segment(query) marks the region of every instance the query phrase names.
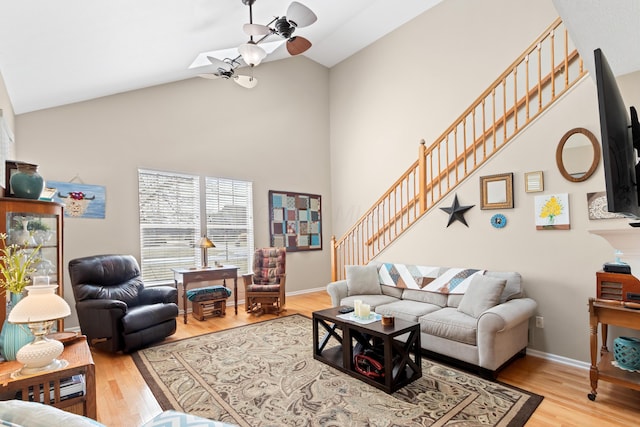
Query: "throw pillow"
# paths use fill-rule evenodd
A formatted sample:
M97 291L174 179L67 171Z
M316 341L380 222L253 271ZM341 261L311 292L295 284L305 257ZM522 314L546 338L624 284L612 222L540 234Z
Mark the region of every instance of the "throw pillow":
M506 283L506 280L480 275L476 275L471 282L458 307L459 311L475 318L477 318L485 311L497 305Z
M366 266L350 265L345 267L347 286L348 292L348 296L359 295L377 295L381 294L381 289L378 277L378 270L376 264L371 264Z

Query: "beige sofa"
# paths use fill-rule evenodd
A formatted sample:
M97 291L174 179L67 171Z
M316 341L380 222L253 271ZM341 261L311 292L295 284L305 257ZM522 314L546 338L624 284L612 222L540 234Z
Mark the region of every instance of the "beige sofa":
M439 267L384 263L372 263L367 266L346 266L347 279L330 283L327 288L334 306L353 306L355 300L360 300L376 313L421 323L421 345L426 355L439 356L461 362L468 367L476 367L483 376L494 376L505 364L518 355L524 355L527 347L529 319L534 315L537 305L534 300L524 297L521 276L515 272L496 272L473 269Z

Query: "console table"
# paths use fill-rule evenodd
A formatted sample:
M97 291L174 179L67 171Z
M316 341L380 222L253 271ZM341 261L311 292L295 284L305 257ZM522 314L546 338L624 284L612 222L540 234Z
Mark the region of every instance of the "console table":
M180 282L183 286L183 293L182 295L184 311L184 323L187 324L187 291L190 283L195 283L219 280L223 280L224 285L226 286L226 279L233 279L234 283L233 291L235 308L235 314L238 314L237 278L238 272L238 266L227 265L222 267L198 268L173 268L175 286L177 290Z
M35 397L39 394L43 404L54 406L61 409L97 420L95 365L85 336L81 336L66 345L60 358L68 361L68 366L58 369L37 374L15 378L11 378L12 373L22 368L22 364L16 361L0 362L0 392L3 400L14 399L17 393L21 392L22 400L30 400L30 394ZM61 381L75 375L83 375L85 382L85 392L83 396L72 397L68 399L61 399L60 387Z
M607 349L608 325L614 325L631 329L640 330L640 304L629 302L589 298L590 351L591 362L590 373L591 392L587 395L590 400L596 400L598 380L608 381L616 384L625 386L640 391L640 373L626 371L612 365L613 354ZM598 323L601 323L602 337L602 346L600 350L600 361L598 361Z

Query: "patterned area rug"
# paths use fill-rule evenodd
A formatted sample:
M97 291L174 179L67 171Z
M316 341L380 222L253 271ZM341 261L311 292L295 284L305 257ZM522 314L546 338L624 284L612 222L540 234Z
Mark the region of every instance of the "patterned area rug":
M423 377L390 395L313 359L312 321L304 316L293 315L151 347L133 354L134 361L163 409L173 409L212 419L245 426L523 426L543 398L510 386L494 382L423 359Z

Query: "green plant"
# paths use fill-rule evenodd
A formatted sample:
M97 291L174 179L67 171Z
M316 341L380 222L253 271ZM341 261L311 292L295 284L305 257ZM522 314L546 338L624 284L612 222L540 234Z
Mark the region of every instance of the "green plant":
M4 233L0 233L0 240L2 243L0 250L0 286L12 293L21 293L27 285L29 285L31 280L30 275L36 271L35 265L40 261L38 254L41 246L39 245L30 251L26 244L22 246L15 244L11 244L7 245L7 235Z

